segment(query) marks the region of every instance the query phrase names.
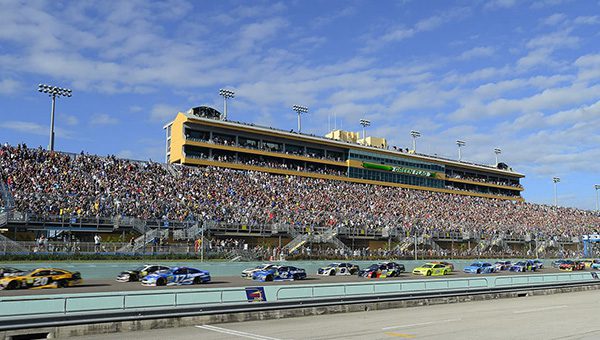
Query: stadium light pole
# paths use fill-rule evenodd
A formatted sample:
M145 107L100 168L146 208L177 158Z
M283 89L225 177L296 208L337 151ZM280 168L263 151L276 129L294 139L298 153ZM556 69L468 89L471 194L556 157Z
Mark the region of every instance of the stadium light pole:
M370 126L371 125L371 121L366 119L360 119L360 125L362 125L363 129L363 145L366 145L366 127Z
M554 189L554 205L557 206L557 183L561 182L559 177L553 177Z
M225 89L220 89L219 92L219 96L220 94L223 98L224 102L224 107L223 120L227 120L227 99L236 97L235 96L235 94L233 91Z
M292 108L297 114L298 118L298 133L301 133L301 114L306 113L308 113L308 108L304 106L298 105L293 105Z
M462 157L461 152L461 148L466 145L466 142L461 140L457 140L456 143L458 147L458 161L461 161Z
M595 184L594 187L596 191L596 211L599 212L600 210L600 206L598 193L600 189L600 184Z
M56 97L72 97L72 90L44 84L38 84L38 90L39 92L48 94L52 99L51 117L50 128L50 134L48 150L50 151L54 151L54 129L55 107Z
M500 148L496 148L494 149L496 164L497 167L499 163L498 160L498 155L502 152Z
M421 137L421 133L419 131L411 130L410 133L413 139L413 150L416 154L416 139L420 137Z

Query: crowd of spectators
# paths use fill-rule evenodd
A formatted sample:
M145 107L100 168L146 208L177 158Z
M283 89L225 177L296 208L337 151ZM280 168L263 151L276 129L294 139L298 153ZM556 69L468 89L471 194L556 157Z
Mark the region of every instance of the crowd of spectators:
M455 174L449 177L458 179L462 179L476 182L485 183L489 183L498 185L509 186L518 188L522 188L521 184L512 182L499 180L491 180L479 177Z
M521 235L528 234L571 237L597 231L600 221L600 216L595 212L578 209L439 193L293 176L282 176L252 171L241 171L211 167L202 168L180 167L176 177L164 164L124 160L113 156L103 157L84 154L72 155L28 148L24 144L14 147L5 145L0 148L0 176L12 193L18 211L35 215L75 215L85 217L129 216L144 219L190 220L195 219L248 225L278 223L302 226L331 227L354 227L378 229L393 227L407 231L438 232L453 230Z

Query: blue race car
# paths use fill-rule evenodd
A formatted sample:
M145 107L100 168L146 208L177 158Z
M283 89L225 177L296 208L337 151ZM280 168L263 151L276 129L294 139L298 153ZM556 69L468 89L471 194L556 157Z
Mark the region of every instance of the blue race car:
M252 274L252 279L256 281L266 282L267 281L287 281L307 279L306 278L307 275L305 269L298 268L291 266L275 266L269 269L257 271Z
M208 271L185 267L175 267L168 270L162 270L146 276L142 280L142 285L155 286L178 285L188 285L205 283L210 282L211 278Z
M513 272L517 272L536 271L537 267L533 261L529 260L525 261L519 261L509 268L509 271Z
M490 263L478 262L474 262L476 263L473 263L469 266L465 267L463 271L466 273L479 274L494 273L495 271L495 266L494 266Z

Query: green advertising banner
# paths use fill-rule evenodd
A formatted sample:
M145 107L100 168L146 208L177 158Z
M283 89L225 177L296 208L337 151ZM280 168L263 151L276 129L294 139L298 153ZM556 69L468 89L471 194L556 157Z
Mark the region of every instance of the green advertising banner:
M407 174L412 175L427 177L431 177L436 178L436 173L434 172L409 168L384 165L369 163L363 162L362 165L364 168L380 170L388 171Z

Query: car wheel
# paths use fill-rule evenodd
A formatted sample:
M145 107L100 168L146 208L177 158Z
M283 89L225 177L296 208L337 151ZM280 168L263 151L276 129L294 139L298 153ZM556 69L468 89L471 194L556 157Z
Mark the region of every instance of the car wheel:
M426 276L431 276L432 274L432 272L431 271L427 271L426 274Z
M336 271L335 270L331 270L329 274L331 276L335 276L336 275Z
M477 271L477 274L480 274L481 272L481 271L479 268Z
M165 286L166 284L166 279L161 277L162 278L157 279L156 284L158 286Z
M9 290L17 289L19 285L18 281L14 280L12 281L11 281L7 284L6 289Z
M444 275L449 275L450 271L449 270L445 270L447 271L444 271Z
M265 281L273 281L273 277L272 275L268 275L265 277Z
M201 284L202 282L201 283L201 278L199 277L195 277L193 280L193 284Z
M57 287L60 288L64 288L68 287L68 283L67 281L63 279L64 280L59 280L57 283Z

